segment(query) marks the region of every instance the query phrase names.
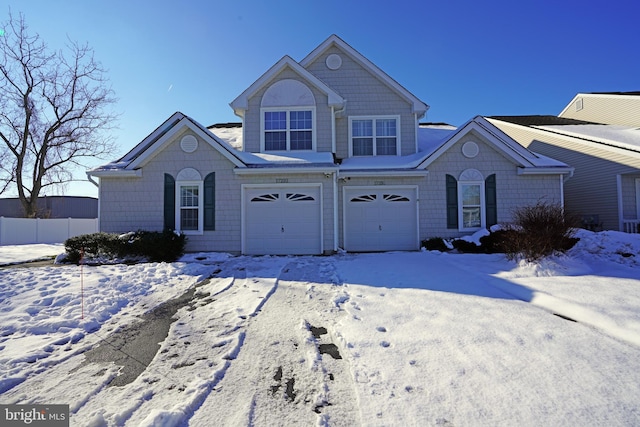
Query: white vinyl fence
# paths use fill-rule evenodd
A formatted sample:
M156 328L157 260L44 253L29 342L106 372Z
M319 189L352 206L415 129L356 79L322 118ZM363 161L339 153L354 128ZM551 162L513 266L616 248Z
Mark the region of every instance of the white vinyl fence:
M0 245L13 245L43 243L63 243L67 239L74 236L98 232L98 218L39 219L27 218L12 218L0 217Z

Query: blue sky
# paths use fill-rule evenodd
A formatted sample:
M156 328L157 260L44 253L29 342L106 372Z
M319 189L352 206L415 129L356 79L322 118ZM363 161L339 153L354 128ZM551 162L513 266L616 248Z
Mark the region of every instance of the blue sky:
M10 7L13 14L23 12L32 33L37 33L53 48L62 48L67 38L89 44L95 51L95 57L103 64L119 101L115 109L122 114L115 135L119 147L113 159L127 152L174 112L179 110L206 125L220 122L239 121L228 104L285 54L299 61L329 36L335 33L431 107L425 120L459 125L476 115L558 114L577 92L640 91L640 30L637 0L611 0L607 2L588 2L572 0L471 1L467 0L378 2L346 0L197 1L133 0L88 1L8 0L8 7L0 10L0 21L5 21ZM97 196L97 191L90 184L73 184L61 194ZM83 179L85 174L81 170L76 177Z

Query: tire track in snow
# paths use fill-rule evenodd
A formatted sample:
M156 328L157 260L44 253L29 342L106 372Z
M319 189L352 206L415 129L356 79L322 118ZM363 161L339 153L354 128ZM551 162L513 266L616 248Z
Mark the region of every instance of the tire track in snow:
M190 420L190 426L209 426L213 420L219 425L342 425L349 426L361 424L348 359L335 359L328 354L320 354L319 344L332 342L337 315L342 313L333 302L336 291L333 261L317 257L299 257L290 260L279 276L272 296L263 305L261 315L252 318L246 332L246 341L237 359L233 361L225 376ZM325 328L327 333L315 338L311 326ZM245 411L237 411L239 401L244 403ZM319 277L327 278L325 283L316 283Z

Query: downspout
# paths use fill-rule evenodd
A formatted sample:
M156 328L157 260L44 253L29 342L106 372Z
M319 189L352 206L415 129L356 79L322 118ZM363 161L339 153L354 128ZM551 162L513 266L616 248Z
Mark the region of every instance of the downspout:
M618 218L619 222L618 231L624 231L624 218L622 198L622 178L620 174L617 174L616 177L617 192L616 196L617 200Z
M414 113L415 123L415 128L414 133L415 133L414 137L415 143L415 153L418 153L419 149L418 137L419 127L419 121L418 114L416 113Z
M97 223L98 221L97 228L99 232L101 229L100 218L101 220L101 199L100 194L101 188L98 182L93 179L89 172L86 172L87 177L88 181L95 185L98 189L98 214Z
M338 171L333 171L333 199L334 197L333 204L334 204L333 208L334 214L333 212L334 224L334 242L333 249L334 253L338 251L338 234L339 236L338 223L339 225L338 218Z
M336 119L335 114L335 110L333 106L331 106L331 127L332 147L332 152L335 156L336 152L336 136L335 121Z
M560 197L561 207L564 212L565 203L564 202L564 182L565 180L563 174L561 174L559 175L560 181Z

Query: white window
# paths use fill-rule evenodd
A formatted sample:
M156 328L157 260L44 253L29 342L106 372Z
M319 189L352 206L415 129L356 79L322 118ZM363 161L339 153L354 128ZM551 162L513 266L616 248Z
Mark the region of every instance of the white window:
M398 135L400 118L397 116L386 116L384 117L350 117L349 123L351 144L350 145L350 156L366 156L399 155L399 140Z
M469 230L478 229L485 226L486 221L484 213L485 211L485 206L484 182L458 182L458 205L459 209L458 213L459 217L460 230Z
M281 108L273 109L262 109L262 143L263 151L282 151L313 150L314 146L314 134L313 130L314 118L314 110L307 107L302 108L286 109Z
M204 188L200 173L194 169L190 168L186 168L179 173L176 180L175 193L176 204L175 227L176 231L182 232L186 234L202 234L204 227Z

